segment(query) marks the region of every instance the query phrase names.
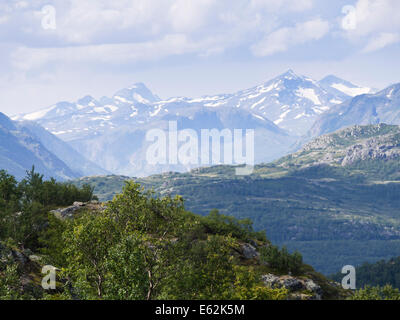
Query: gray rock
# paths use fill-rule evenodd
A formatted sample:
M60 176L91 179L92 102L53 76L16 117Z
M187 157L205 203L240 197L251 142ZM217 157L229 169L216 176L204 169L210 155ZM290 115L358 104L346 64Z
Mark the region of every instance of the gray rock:
M288 277L281 280L281 282L282 286L292 292L302 290L304 287L303 283L298 279L288 276Z
M82 202L75 202L74 201L73 206L80 207L82 207L86 205Z
M82 207L76 206L71 206L69 207L50 211L53 212L51 213L57 214L61 216L61 218L72 218L77 210L78 210Z
M309 279L301 279L290 276L281 276L281 277L271 274L267 274L262 276L262 280L267 287L274 288L286 288L289 292L293 293L297 292L296 298L303 299L307 298L309 300L321 300L323 292L320 286L316 284L313 280ZM300 291L307 291L311 293L311 295L305 295Z
M251 244L246 243L241 246L242 252L245 258L247 259L251 259L258 258L260 254L257 252L256 248L251 245Z
M274 288L278 287L280 283L279 281L280 279L281 278L272 274L267 274L262 276L262 280L267 287Z

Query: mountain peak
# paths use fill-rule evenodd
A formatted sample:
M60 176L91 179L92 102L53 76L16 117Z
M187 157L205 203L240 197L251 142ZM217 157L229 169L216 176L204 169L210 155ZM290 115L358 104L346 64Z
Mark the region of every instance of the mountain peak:
M372 91L370 88L358 86L348 81L342 79L334 75L328 75L322 79L318 82L323 88L329 92L340 96L343 101L351 97L354 97L359 95L371 93Z
M4 114L0 112L0 127L2 127L6 129L7 130L15 130L15 127L11 119Z
M385 95L388 99L392 99L392 100L400 97L400 83L396 83L398 84L394 84L383 90L377 93L377 95Z
M130 90L140 90L142 89L149 90L145 84L141 82L138 82L131 85L131 86L126 89Z
M344 80L336 76L331 74L326 76L318 82L325 83L340 82L344 82Z
M285 77L296 78L300 78L302 77L298 75L291 69L289 69L289 70L282 74L280 77Z
M90 95L86 95L86 96L78 100L77 103L80 105L87 106L92 103L95 103L95 99L91 96Z
M129 87L126 88L118 91L119 92L115 93L114 98L121 100L121 98L131 102L135 101L140 103L147 104L156 102L160 100L159 98L150 91L144 83L138 82L140 83L135 83Z

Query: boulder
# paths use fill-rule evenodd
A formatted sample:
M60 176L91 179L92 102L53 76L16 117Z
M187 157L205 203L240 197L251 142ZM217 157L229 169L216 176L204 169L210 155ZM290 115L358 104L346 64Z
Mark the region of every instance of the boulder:
M281 277L271 274L267 274L262 276L262 280L267 287L274 288L283 288L287 289L291 294L296 293L297 298L305 299L307 297L307 300L321 300L322 298L323 292L320 286L310 279L303 279L297 278L290 276L281 276ZM303 291L311 292L306 296Z
M243 256L247 259L251 259L258 258L260 254L257 251L255 247L250 244L246 243L241 246Z
M82 207L86 205L82 202L75 202L74 201L73 206L80 207Z

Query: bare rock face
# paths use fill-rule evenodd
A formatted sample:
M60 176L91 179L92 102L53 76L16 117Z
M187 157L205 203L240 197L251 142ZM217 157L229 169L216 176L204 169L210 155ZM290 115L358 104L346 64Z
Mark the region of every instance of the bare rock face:
M86 205L82 202L75 202L74 201L73 206L80 207L82 207Z
M378 125L362 126L353 126L334 133L318 137L303 147L300 151L293 154L286 159L281 165L286 167L290 164L297 164L306 167L325 164L347 166L351 165L359 161L372 160L395 160L400 159L400 126L392 126L383 124Z
M74 202L73 205L65 208L61 208L54 210L50 212L56 215L63 219L68 219L73 218L78 211L79 210L83 208L86 208L90 210L104 210L105 208L102 204L97 201L91 201L87 203L79 202Z
M57 215L60 215L62 219L69 218L73 218L73 217L76 212L76 211L80 209L80 206L76 206L74 205L66 208L53 210L50 212Z
M361 160L373 160L375 159L392 160L396 159L400 157L400 144L393 140L388 137L382 137L380 138L374 138L352 146L348 148L345 157L343 158L342 165L346 166Z
M243 256L247 259L251 259L258 258L260 254L259 253L253 245L246 243L241 246Z
M278 276L271 274L267 274L262 276L262 280L267 287L274 288L284 288L288 290L292 299L311 300L321 300L323 292L320 286L310 279L303 279L297 278L290 276Z

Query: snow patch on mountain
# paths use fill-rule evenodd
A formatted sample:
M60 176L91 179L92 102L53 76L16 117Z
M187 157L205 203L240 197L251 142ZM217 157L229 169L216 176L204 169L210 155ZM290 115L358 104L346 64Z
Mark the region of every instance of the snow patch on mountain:
M369 88L355 87L352 88L340 83L335 83L330 86L352 97L359 96L357 95L367 94L371 92L371 89Z
M321 105L321 103L319 99L317 94L315 93L314 89L305 88L301 88L297 90L297 94L301 97L306 98L310 100L315 104L317 105Z

